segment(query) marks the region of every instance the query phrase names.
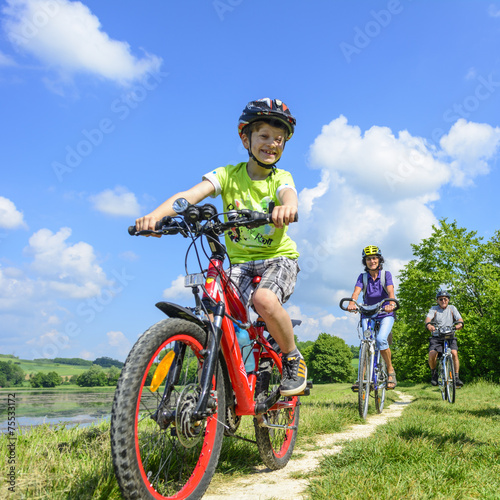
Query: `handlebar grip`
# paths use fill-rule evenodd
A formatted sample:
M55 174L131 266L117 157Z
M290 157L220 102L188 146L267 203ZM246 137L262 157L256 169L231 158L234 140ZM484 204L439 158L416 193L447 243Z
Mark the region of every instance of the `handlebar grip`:
M162 229L162 227L171 223L172 219L170 216L167 216L158 221L155 224L155 231L158 231ZM137 234L138 232L135 225L133 226L129 226L128 229L128 233L133 236Z

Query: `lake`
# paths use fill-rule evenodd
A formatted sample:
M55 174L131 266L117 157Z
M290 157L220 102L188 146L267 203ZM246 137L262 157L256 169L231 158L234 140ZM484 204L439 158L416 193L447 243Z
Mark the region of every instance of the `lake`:
M0 392L0 398L4 404L0 405L0 432L5 432L7 428L7 400L8 394L15 394L15 415L17 428L28 427L46 424L52 425L65 424L70 427L75 425L86 426L110 418L112 403L114 395L114 390L105 389L83 390L43 390L23 391L12 388L8 391L4 390Z

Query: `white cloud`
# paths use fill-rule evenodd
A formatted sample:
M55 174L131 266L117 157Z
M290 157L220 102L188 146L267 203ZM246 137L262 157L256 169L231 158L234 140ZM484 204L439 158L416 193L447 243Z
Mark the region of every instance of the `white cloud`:
M460 187L470 184L476 176L488 174L491 163L498 154L500 139L499 129L486 124L480 124L458 120L437 146L430 145L424 138L412 136L407 130L396 134L386 127L373 126L364 133L356 126L349 125L345 117L341 116L325 126L310 148L310 167L321 170L321 179L317 186L299 192L299 208L301 223L290 227L290 234L297 243L301 254L299 262L301 269L291 303L300 305L300 314L307 318L315 318L319 323L310 321L296 330L312 336L313 330L331 333L356 343L356 321L349 317L343 322L334 319L341 315L338 305L340 299L351 294L358 275L362 272L361 257L362 248L371 243L382 247L387 268L395 277L412 256L411 244L430 236L433 224L439 223L433 211L433 203L439 199L441 189L448 185Z
M468 122L465 119L461 118L452 126L448 134L442 137L440 141L440 145L444 154L449 156L452 160L450 166L453 173L451 180L453 185L458 186L464 186L472 184L474 177L488 174L490 170L488 163L498 152L500 145L500 127L494 128L487 124L483 124Z
M170 299L176 299L176 302L178 302L182 299L187 299L192 297L192 292L190 288L184 286L184 275L179 275L176 279L171 282L171 286L163 291L163 298Z
M114 347L113 351L120 357L126 356L129 352L131 348L131 343L124 334L120 331L111 331L106 333L107 339L108 337L108 342L109 346Z
M8 56L1 52L0 53L0 66L11 66L15 65L15 62Z
M159 70L162 62L161 58L146 53L140 58L133 55L127 42L114 40L104 31L98 18L81 2L65 0L7 0L7 5L3 9L4 18L3 26L8 38L17 48L36 57L50 68L57 68L64 79L75 73L88 73L123 84L127 83Z
M110 284L102 268L97 264L97 260L92 246L84 242L69 244L66 240L71 236L71 229L66 227L61 229L55 234L48 229L42 229L32 235L29 241L28 252L35 256L31 267L43 280L47 288L67 298L86 298L98 295L103 287Z
M26 228L27 227L23 217L23 213L18 210L15 205L12 201L4 197L0 196L0 228L11 229L22 227Z
M128 191L126 187L118 186L113 189L114 190L108 189L102 192L89 198L93 205L94 209L99 211L108 215L117 216L136 217L141 214L141 208L134 194Z

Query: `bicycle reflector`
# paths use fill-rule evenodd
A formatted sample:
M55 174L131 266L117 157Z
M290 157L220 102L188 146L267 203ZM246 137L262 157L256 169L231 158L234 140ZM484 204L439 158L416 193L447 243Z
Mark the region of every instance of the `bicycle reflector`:
M176 355L172 349L162 360L157 367L154 373L150 387L151 392L155 392L161 384L165 378L169 371L173 360Z

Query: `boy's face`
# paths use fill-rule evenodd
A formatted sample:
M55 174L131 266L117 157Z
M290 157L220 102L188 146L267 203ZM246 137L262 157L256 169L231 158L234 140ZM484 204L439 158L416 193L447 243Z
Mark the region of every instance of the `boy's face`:
M266 123L263 123L252 132L251 139L251 146L253 154L260 162L271 165L277 162L280 158L283 152L285 141L285 131L280 128L272 126ZM243 134L241 138L244 146L247 150L249 148L250 142L247 135Z

